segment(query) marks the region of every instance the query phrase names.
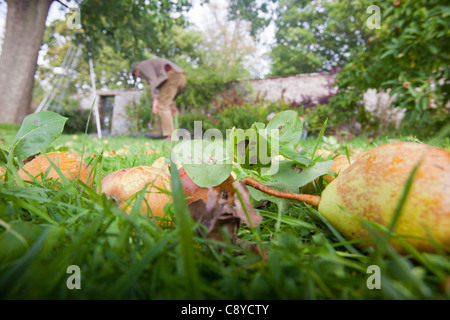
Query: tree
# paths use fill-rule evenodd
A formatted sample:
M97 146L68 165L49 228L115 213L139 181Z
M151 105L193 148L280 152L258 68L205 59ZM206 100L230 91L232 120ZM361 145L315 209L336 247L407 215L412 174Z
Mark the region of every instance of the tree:
M174 24L184 24L184 17L180 14L175 18L174 13L180 13L189 8L189 2L185 0L180 1L170 0L158 1L136 0L132 2L126 0L108 1L86 0L71 1L80 7L82 30L75 33L76 43L86 48L85 59L97 58L105 45L111 46L121 56L131 61L147 57L149 54L170 56L173 51L173 45L170 34ZM8 8L5 37L0 60L0 112L3 116L0 122L21 122L24 116L28 114L32 96L34 77L37 66L37 59L45 28L45 23L52 0L3 0L8 4Z
M258 1L250 0L229 0L228 15L229 20L244 20L250 23L250 35L256 38L262 30L268 26L272 20L273 16L273 10L272 5L278 1L276 0L262 0Z
M221 7L217 1L209 1L209 13L211 17L209 21L204 24L203 31L205 35L205 44L210 54L217 56L214 60L216 71L223 74L232 75L236 75L229 80L236 80L248 75L243 64L244 60L250 59L256 50L254 38L251 35L251 28L249 22L239 17L235 17L233 20L229 20L229 15L223 14L230 10L229 6L225 7Z
M194 29L183 30L178 29L174 40L177 44L178 52L176 61L186 72L188 85L176 103L205 111L212 107L213 99L223 92L233 81L248 77L249 73L244 64L244 60L254 53L254 45L246 27L246 21L240 20L229 21L221 8L217 7L217 2L210 1L207 13L212 16L201 32Z
M37 60L41 43L45 28L45 23L52 0L5 0L8 6L5 34L0 61L0 114L2 114L0 122L21 122L24 117L28 114L32 96L34 81L34 76L37 66Z
M102 48L97 54L95 60L99 62L94 64L94 68L96 84L96 88L100 89L105 88L111 89L120 88L130 88L135 86L135 82L130 73L130 60L122 56L120 52L116 52L110 45L105 44L104 39L98 47ZM36 78L43 82L53 74L53 70L61 65L68 50L75 45L74 40L74 32L67 28L67 22L64 20L54 20L46 29L43 40L43 47L45 47L45 54L43 58L44 63L39 66L36 74ZM77 66L75 75L72 79L72 83L71 90L68 94L86 90L91 90L91 82L89 64L87 59L81 59Z
M362 17L366 9L361 1L299 0L281 0L276 10L276 17L275 21L276 29L276 44L272 51L271 56L273 60L272 75L279 76L302 73L318 72L345 65L352 49L358 46L364 46L370 34L363 27Z
M171 58L176 50L173 40L172 27L176 25L185 25L185 20L182 14L190 8L189 0L168 0L158 1L138 0L132 1L132 6L128 0L108 1L86 0L77 0L80 6L83 30L75 35L76 43L85 46L89 55L97 57L105 45L111 46L121 56L131 61L135 61L148 58L148 55L163 56Z
M396 96L392 106L407 109L406 118L417 128L423 128L424 132L430 134L449 123L450 115L449 99L450 85L448 79L450 72L450 43L448 34L450 14L446 0L404 0L395 2L381 1L377 2L380 15L380 28L375 30L368 40L368 45L356 47L349 60L337 77L339 91L332 104L336 114L346 117L361 108L358 104L364 94L369 88L384 90ZM359 0L367 8L374 3L369 0ZM370 17L366 12L366 18Z

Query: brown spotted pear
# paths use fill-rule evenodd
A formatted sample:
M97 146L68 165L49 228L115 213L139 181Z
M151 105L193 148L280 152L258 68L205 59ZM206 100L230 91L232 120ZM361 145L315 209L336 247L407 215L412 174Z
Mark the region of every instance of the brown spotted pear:
M358 239L372 237L371 233L357 221L343 212L344 210L353 217L374 222L388 227L400 201L403 189L413 169L418 165L407 197L403 204L401 212L394 231L396 235L404 235L403 239L420 251L427 252L435 252L436 245L450 248L450 152L440 148L421 143L405 142L394 142L379 146L365 153L341 173L326 188L322 193L318 209L321 214L343 235L349 239ZM392 243L393 247L402 253L407 252L399 241L393 238Z

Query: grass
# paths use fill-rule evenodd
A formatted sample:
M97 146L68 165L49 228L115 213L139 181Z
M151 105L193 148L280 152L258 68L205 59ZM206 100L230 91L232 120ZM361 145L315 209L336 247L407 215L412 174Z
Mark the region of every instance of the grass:
M381 299L450 299L450 261L448 255L419 253L411 249L409 256L400 256L388 246L378 249L360 249L355 241L346 240L311 206L287 201L280 217L274 203L259 211L264 221L256 230L242 225L238 235L240 242L233 244L229 241L218 242L201 238L196 231L200 227L182 214L186 212L179 183L174 183L172 192L175 202L165 208L167 214L179 223L170 227L160 227L150 218L137 214L126 215L110 200L78 181L53 181L16 186L11 180L0 185L0 299L250 299L327 299L350 300ZM102 176L119 169L140 165L150 165L157 158L170 155L171 144L156 140L120 137L99 139L95 137L62 134L46 151L75 150L80 154L84 151L85 160L97 167L96 174ZM365 136L345 142L339 142L329 138L318 146L342 153L349 149L366 149L390 141L386 136L371 141ZM80 266L81 290L69 290L66 283L71 275L66 269L72 265ZM0 148L9 149L18 128L2 126ZM368 268L373 265L379 266L381 275L381 289L369 289L367 284L371 275ZM255 243L262 246L268 258L263 257L254 250ZM303 148L310 151L315 145L315 140L304 141ZM446 147L446 141L434 141L435 146Z

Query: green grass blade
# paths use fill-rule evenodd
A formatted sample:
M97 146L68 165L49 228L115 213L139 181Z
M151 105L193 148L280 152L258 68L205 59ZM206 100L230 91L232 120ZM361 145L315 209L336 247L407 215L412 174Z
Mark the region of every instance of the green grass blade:
M323 124L318 136L316 142L311 159L313 159L317 149L321 141L323 135L325 131L328 119L328 117Z
M198 293L198 280L199 276L195 261L194 240L192 229L192 219L186 203L184 191L176 165L172 161L170 167L172 194L174 205L176 224L176 228L179 235L182 265L181 267L181 271L185 279L189 297L193 299L199 299L201 296L199 291Z

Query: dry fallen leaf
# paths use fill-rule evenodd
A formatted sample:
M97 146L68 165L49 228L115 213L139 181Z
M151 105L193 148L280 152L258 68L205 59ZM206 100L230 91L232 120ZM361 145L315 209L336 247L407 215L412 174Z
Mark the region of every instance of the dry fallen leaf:
M237 242L237 235L241 222L254 227L258 226L261 222L262 218L251 205L249 193L244 183L240 181L237 181L232 184L237 191L233 199L234 205L230 205L227 200L221 198L218 192L212 188L208 188L207 198L206 202L200 199L196 201L192 202L188 205L192 218L206 227L206 231L204 235L207 239L213 239L219 241L224 241L223 229L227 231L233 244ZM238 195L240 193L240 199Z
M262 216L259 215L252 205L250 201L250 194L245 184L241 181L236 181L232 184L237 191L234 196L234 203L236 207L236 213L238 217L242 220L242 222L252 227L256 227L260 224L262 220ZM239 196L240 195L243 203L241 203Z
M219 241L224 241L223 230L225 226L233 244L237 238L237 234L240 224L240 219L235 214L235 209L228 204L226 200L220 198L218 192L211 188L209 188L207 201L205 202L201 199L191 202L188 206L193 219L203 224L206 228L206 232L204 235L207 239L211 239Z

